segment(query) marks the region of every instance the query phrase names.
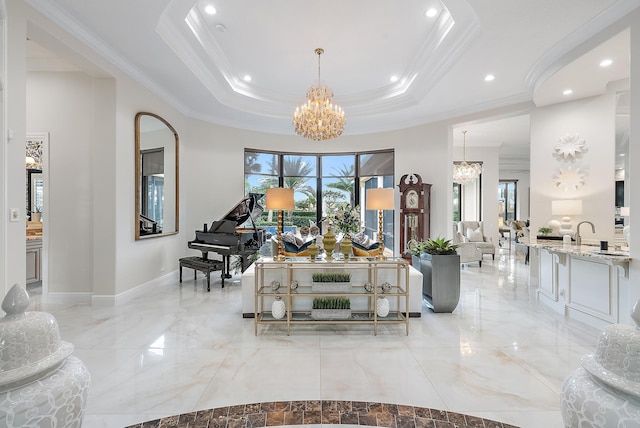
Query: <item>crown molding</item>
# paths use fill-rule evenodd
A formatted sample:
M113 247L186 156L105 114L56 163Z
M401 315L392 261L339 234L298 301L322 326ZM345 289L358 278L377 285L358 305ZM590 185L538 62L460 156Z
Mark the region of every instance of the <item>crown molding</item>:
M640 3L636 0L620 0L600 14L582 25L542 55L539 59L531 68L527 74L525 82L531 95L546 80L562 68L582 55L615 35L640 18L640 13L632 13L640 10Z

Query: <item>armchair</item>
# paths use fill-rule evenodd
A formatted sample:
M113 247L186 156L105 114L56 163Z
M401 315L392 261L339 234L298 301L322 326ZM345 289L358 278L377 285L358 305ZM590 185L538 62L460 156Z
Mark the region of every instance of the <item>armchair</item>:
M490 254L495 261L495 246L491 238L484 235L483 226L483 221L461 221L457 223L457 232L454 238L454 242L459 243L472 243L479 249L483 256L486 254Z
M460 263L463 264L472 263L477 261L479 263L479 267L482 267L482 259L483 255L477 246L473 243L469 242L470 243L458 243L458 248L455 250L460 257Z

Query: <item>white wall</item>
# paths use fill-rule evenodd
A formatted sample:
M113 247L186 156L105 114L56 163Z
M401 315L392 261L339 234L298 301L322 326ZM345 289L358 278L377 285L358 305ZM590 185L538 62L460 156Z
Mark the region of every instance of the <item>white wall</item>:
M29 73L27 77L27 132L49 132L49 160L45 159L45 169L48 177L49 211L43 213L44 230L48 237L49 246L48 263L48 290L52 293L63 291L72 292L87 291L87 284L92 284L93 252L93 166L92 157L93 99L93 83L91 77L83 73Z
M138 111L152 111L164 117L180 132L185 118L174 109L126 76L22 2L11 2L9 10L8 57L11 92L7 102L9 128L13 129L15 142L10 141L5 162L9 184L5 199L7 205L21 208L21 222L7 224L6 246L13 249L6 255L7 271L4 292L15 282L25 284L24 179L24 144L28 117L30 131L47 131L51 133L50 168L50 212L48 218L51 235L49 265L49 291L77 300L86 301L92 296L115 296L176 269L178 259L185 251L180 235L136 242L134 238L134 117ZM25 63L28 21L33 40L45 44L54 39L64 44L91 66L88 73L33 73L29 75L29 86L27 90Z
M219 219L244 196L243 154L245 148L314 153L364 151L395 148L395 177L396 185L403 174L414 173L421 175L423 182L432 184L431 204L433 209L431 218L432 236L448 236L451 212L450 149L448 125L436 124L407 129L400 131L371 135L343 136L335 140L319 143L294 135L288 136L265 134L228 128L198 121L189 121L187 142L181 146L181 171L189 171L181 175L181 195L183 195L186 233L183 244L195 237L195 230L201 230L204 224ZM399 234L399 212L396 208L396 234ZM400 199L396 198L397 209Z
M539 227L546 226L550 219L561 219L551 214L551 201L565 199L581 199L583 203L583 216L572 216L574 228L580 220L589 220L595 224L596 233L592 234L590 228L584 227L580 229L584 239L602 239L613 240L614 235L615 189L614 179L615 137L615 93L609 90L605 95L541 108L534 108L531 113L531 230L534 234ZM586 140L587 150L576 162L560 162L553 157L554 144L568 133L577 133ZM570 166L585 173L585 185L575 190L565 191L554 184L553 177L561 169Z
M630 120L629 164L640 164L640 120L636 119L640 116L640 79L640 20L636 20L632 25L630 35L631 40L630 103L630 117L636 120ZM640 257L640 202L636 205L635 201L640 201L640 185L630 185L628 189L629 196L630 216L630 253L634 261ZM632 261L630 265L630 296L628 308L621 308L625 313L630 313L633 306L640 298L640 281L636 278L640 278L640 264ZM640 173L633 173L630 168L626 170L629 175L629 183L633 184L634 180L639 180ZM627 188L625 188L625 199L627 196Z
M25 78L25 66L24 53L22 48L26 39L26 23L23 19L6 25L6 80L4 84L6 127L7 132L1 136L2 142L6 142L6 149L3 161L4 177L6 181L6 190L3 194L6 209L19 208L19 221L11 222L7 215L4 225L5 229L5 265L4 284L0 284L4 295L15 283L24 285L26 272L25 209L25 166L24 162L25 150ZM8 17L21 13L25 7L24 2L6 2ZM11 133L12 138L7 138L7 133Z

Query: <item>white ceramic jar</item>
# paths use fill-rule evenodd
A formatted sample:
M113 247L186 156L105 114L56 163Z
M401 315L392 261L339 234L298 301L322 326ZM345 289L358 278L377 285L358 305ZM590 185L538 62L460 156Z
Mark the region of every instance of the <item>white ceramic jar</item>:
M577 369L566 378L562 386L562 415L566 427L640 428L640 301L635 305L632 317L636 323L636 326L618 324L606 326L597 343L595 353L584 356L581 360L582 368Z
M14 285L3 301L2 308L7 314L0 322L0 414L0 426L5 427L44 426L53 426L73 428L81 426L90 383L90 373L81 361L71 355L74 349L73 345L60 340L58 326L54 317L45 312L24 312L29 304L29 297L24 287Z

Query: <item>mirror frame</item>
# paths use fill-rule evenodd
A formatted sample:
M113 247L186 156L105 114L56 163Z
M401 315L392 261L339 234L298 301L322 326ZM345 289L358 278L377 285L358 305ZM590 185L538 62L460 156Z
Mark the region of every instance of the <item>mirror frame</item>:
M135 196L134 217L135 241L153 238L174 235L179 233L179 137L177 132L173 126L160 116L156 114L148 112L138 112L135 117ZM150 116L160 121L174 134L175 140L175 231L146 235L140 235L139 218L140 213L139 209L141 194L141 179L140 175L141 173L140 158L141 154L140 149L140 121L143 116Z

